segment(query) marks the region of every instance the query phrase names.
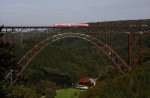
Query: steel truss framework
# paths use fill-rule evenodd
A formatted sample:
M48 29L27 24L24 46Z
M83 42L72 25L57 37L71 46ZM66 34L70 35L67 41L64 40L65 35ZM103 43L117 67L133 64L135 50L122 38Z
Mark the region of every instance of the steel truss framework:
M99 31L107 29L109 29L110 31L117 28L107 27L60 27L46 26L4 26L3 29L3 31L7 31L5 32L9 31L7 32L11 31L20 32L25 31L30 32L35 30L39 30L50 29L57 30L57 33L60 29L60 31L64 31L64 32L72 30L71 31L75 30L76 32L78 28L79 31L83 31L83 29L85 33L90 31L94 31L94 29L99 32ZM128 29L127 27L123 27L123 28Z
M121 57L113 50L106 44L101 41L100 40L96 38L85 34L79 33L60 33L62 34L57 34L51 37L49 37L37 44L29 51L25 54L21 60L17 63L19 68L20 68L20 70L17 74L16 72L15 75L14 79L12 79L12 72L8 72L10 73L6 76L6 80L8 80L11 84L12 86L16 81L17 79L21 74L27 66L32 59L43 49L48 45L51 43L52 43L60 39L70 37L75 37L80 38L86 40L90 42L96 46L106 54L112 61L117 67L122 74L123 72L123 74L131 70L131 69Z
M139 32L141 33L129 33L128 36L128 45L129 53L128 54L129 56L128 59L129 57L128 61L128 65L131 67L133 67L137 65L137 64L142 65L142 36L143 32Z
M131 67L136 63L140 61L140 59L141 55L140 56L137 53L136 56L135 57L132 51L134 51L132 47L138 46L138 44L140 48L137 49L141 49L141 36L139 37L137 36L136 38L132 36L129 34L129 65L127 65L125 61L113 50L107 45L107 32L120 31L120 30L129 31L135 31L133 30L140 31L138 30L145 31L149 31L150 29L150 27L61 27L43 26L4 26L2 30L6 35L6 43L8 39L7 37L7 33L12 33L12 44L14 44L13 33L18 33L22 34L25 32L33 33L42 32L52 33L56 33L57 34L51 37L48 37L44 40L34 46L30 51L25 54L21 60L17 63L18 65L19 71L15 73L14 72L13 70L10 71L5 78L12 85L14 84L21 74L31 60L45 47L49 44L54 42L60 39L68 37L75 37L83 39L88 41L92 43L105 53L112 61L117 67L122 74L123 72L123 74L131 70ZM105 43L94 37L85 34L103 33L101 32L106 32L105 35ZM133 63L132 64L132 59L135 62ZM138 53L142 54L141 53L141 51L139 51ZM131 58L134 57L136 58Z
M87 27L62 27L46 26L3 26L3 31L6 32L20 32L18 33L23 32L28 32L41 31L41 32L49 29L49 30L51 29L53 33L55 32L53 31L57 31L55 33L64 32L64 33L66 32L75 31L77 34L77 32L80 33L82 32L87 33L94 33L94 32L98 33L106 30L110 32L115 31L126 30L124 31L131 30L129 31L134 30L140 31L139 30L145 31L149 31L150 29L150 27L148 26L144 27L146 26L136 26L132 27L128 26L130 27L126 27L120 26L121 27L106 26L101 26L95 27L91 26Z

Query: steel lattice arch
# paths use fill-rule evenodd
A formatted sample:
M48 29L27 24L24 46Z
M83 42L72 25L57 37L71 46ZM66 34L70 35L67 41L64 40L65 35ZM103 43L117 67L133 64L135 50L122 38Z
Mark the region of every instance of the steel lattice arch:
M125 61L112 49L106 44L104 43L100 40L94 37L90 36L86 34L80 33L70 33L66 32L68 33L63 33L57 34L51 37L49 37L37 44L25 54L22 58L17 64L20 69L15 75L15 79L10 81L11 80L9 80L11 76L11 71L6 77L6 79L11 82L11 85L15 83L17 79L25 69L32 59L42 50L47 46L52 43L60 39L66 38L69 37L73 37L80 38L86 40L90 42L96 46L97 46L97 48L104 52L112 61L117 67L122 74L126 73L131 70L131 69Z

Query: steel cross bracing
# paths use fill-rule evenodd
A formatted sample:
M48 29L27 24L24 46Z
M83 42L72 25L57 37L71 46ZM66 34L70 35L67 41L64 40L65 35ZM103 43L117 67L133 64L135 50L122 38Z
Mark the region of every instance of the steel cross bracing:
M57 34L59 30L60 31L62 32L63 30L64 32L67 31L69 32L70 30L72 31L74 30L79 32L77 33L81 33L81 31L84 31L84 33L89 33L96 32L96 33L106 30L110 32L113 31L118 31L122 30L120 31L124 30L124 31L136 29L136 30L140 30L139 29L143 31L148 31L150 30L150 26L118 26L120 27L112 26L99 26L93 27L95 26L81 27L62 27L46 26L3 26L3 31L6 32L20 32L18 33L23 32L28 32L41 31L41 32L45 30L50 30L54 32L55 30Z
M122 74L123 72L123 74L131 70L131 69L121 57L113 50L106 44L101 41L100 40L96 38L85 34L77 33L60 33L62 34L58 34L51 37L47 38L34 46L31 50L26 53L21 60L17 63L19 68L20 68L20 71L17 73L15 73L15 77L12 81L12 74L9 73L6 77L7 80L10 81L11 81L11 85L15 83L17 79L21 74L27 66L32 59L45 47L51 43L52 43L60 39L68 37L75 37L83 39L88 41L95 45L107 55L117 67Z
M129 56L128 59L129 57L128 61L128 65L131 67L133 67L139 64L140 65L142 65L142 43L141 39L142 41L142 36L143 32L139 32L141 33L129 33L128 36L128 41L129 39L128 44L129 53L128 54Z
M106 30L110 32L116 30L114 31L122 29L127 30L131 29L128 27L101 27L103 26L99 27L91 27L93 26L85 27L61 27L45 26L4 26L3 28L3 32L14 32L18 33L25 32L33 32L37 31L42 32L42 31L49 30L49 32L55 33L59 33L59 32L63 33L73 31L80 33L82 32L87 33L95 33L104 32Z

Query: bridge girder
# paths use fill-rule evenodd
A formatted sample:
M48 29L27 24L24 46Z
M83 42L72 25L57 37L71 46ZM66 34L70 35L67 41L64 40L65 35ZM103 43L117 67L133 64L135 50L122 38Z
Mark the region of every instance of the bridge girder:
M96 31L98 33L99 31L103 31L106 30L110 32L115 31L125 30L126 31L131 31L135 30L133 31L137 30L140 31L140 30L144 31L148 31L150 30L150 26L118 26L120 27L116 26L96 26L80 27L76 26L72 27L62 27L46 26L3 26L3 31L6 32L13 31L17 32L21 32L25 30L29 32L31 32L35 30L39 30L39 31L51 29L56 30L56 29L58 30L62 30L60 31L64 30L66 32L68 30L76 30L81 31L79 30L83 31L84 29L84 33L88 32L92 30L92 31ZM77 32L80 33L82 32Z

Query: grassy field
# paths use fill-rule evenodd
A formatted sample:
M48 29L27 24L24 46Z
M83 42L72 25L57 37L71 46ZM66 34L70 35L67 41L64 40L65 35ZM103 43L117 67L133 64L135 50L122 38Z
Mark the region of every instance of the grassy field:
M71 88L67 89L64 89L55 91L57 92L57 96L56 94L55 98L78 98L78 96L81 91L82 90Z

